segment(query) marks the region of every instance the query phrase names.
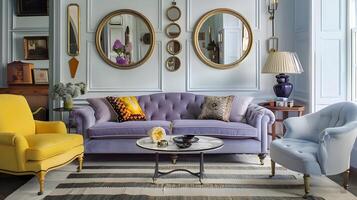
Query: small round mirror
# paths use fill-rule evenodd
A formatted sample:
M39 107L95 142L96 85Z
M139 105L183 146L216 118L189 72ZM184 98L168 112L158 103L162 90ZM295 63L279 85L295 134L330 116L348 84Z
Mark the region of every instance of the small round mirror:
M168 8L167 11L167 18L172 21L176 21L180 19L181 15L181 10L176 6L172 6Z
M176 55L181 51L182 47L180 42L176 40L172 40L168 42L167 45L167 51L172 55Z
M166 35L170 38L176 38L180 35L181 31L181 30L180 26L176 23L170 23L166 28L165 33L166 31Z
M180 68L181 64L180 60L179 58L175 56L173 56L169 57L166 61L166 69L169 71L174 72L172 71L176 71Z

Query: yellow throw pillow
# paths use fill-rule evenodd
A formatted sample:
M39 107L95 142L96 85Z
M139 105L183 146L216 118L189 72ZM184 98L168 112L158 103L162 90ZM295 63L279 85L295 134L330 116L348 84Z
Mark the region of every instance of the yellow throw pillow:
M135 96L123 97L112 97L110 96L106 98L113 108L118 115L118 120L119 122L132 121L139 121L146 120L145 114L141 108L136 97Z

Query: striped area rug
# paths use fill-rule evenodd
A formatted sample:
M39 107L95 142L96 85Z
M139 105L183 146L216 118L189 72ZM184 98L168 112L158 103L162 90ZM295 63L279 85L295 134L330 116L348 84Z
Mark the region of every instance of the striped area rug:
M159 178L155 184L152 182L153 168L153 162L136 162L86 163L86 165L81 173L72 172L67 175L65 180L58 184L54 191L43 199L48 200L94 200L98 199L113 200L214 200L298 200L302 199L304 189L302 176L278 165L276 169L276 177L269 178L270 171L269 160L267 160L265 167L251 162L243 163L221 163L217 162L205 163L205 175L202 186L198 179L184 172L179 172ZM355 197L325 177L317 177L312 183L312 192L313 196L309 199L324 200L332 199L337 200L341 199L346 200L353 199ZM168 162L160 163L160 170L165 171L171 170L177 168L183 168L198 172L198 163L188 162L181 162L175 165Z

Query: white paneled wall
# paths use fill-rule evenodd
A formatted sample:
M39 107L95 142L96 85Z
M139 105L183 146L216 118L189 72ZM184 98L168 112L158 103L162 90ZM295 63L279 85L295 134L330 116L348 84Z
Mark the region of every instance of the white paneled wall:
M148 1L136 0L106 0L105 2L94 0L59 0L54 2L57 13L53 19L53 23L62 31L54 31L54 38L57 49L56 58L54 63L56 80L64 82L75 81L82 81L88 84L88 94L80 98L76 103L82 103L85 98L110 95L137 95L156 92L177 92L188 91L198 93L225 95L226 94L251 95L261 99L268 99L274 97L272 87L275 83L274 75L261 75L260 70L267 56L266 45L266 40L270 35L270 23L266 9L267 4L266 0L256 0L247 2L246 0L227 0L223 1L209 0L200 1L188 0L177 0L177 5L182 11L182 18L177 22L182 28L182 33L178 39L183 44L183 49L178 56L181 60L182 66L177 72L170 72L166 70L164 64L166 59L170 56L166 51L166 44L168 40L163 30L169 22L165 15L166 9L171 5L171 1L161 0L152 0ZM194 53L191 36L193 28L199 17L208 11L217 8L230 8L239 12L248 19L254 33L253 49L244 62L235 68L227 70L220 70L214 69L202 63ZM154 26L157 35L157 39L154 53L148 61L140 67L130 70L120 70L109 66L99 57L95 45L95 30L102 17L114 10L127 8L137 10L146 16ZM68 65L68 61L71 57L66 54L66 6L71 3L79 3L81 11L81 53L77 58L80 62L76 78L73 80L70 76ZM279 6L278 18L282 18L277 23L278 34L282 37L280 46L285 50L292 50L294 45L293 34L294 0L283 0Z

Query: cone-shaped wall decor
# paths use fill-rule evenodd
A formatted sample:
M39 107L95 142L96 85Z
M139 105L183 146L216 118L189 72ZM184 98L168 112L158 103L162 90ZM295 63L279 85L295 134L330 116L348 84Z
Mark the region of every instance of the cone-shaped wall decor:
M69 64L70 72L72 78L75 78L79 63L79 62L74 56L73 58L69 60Z

